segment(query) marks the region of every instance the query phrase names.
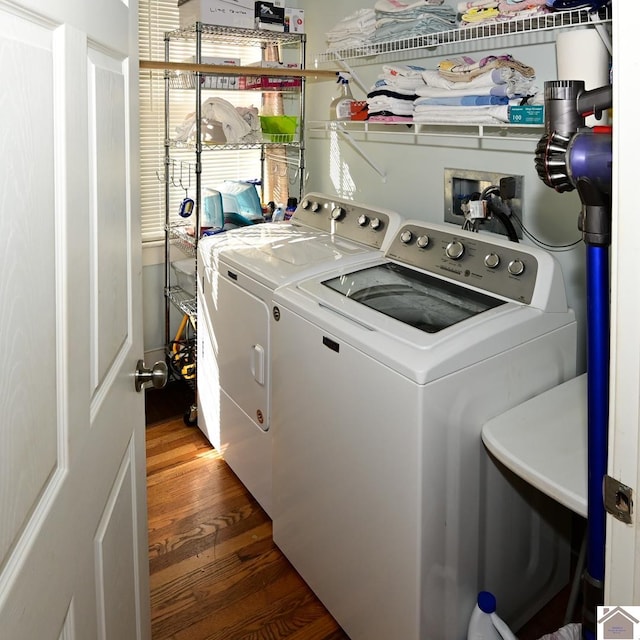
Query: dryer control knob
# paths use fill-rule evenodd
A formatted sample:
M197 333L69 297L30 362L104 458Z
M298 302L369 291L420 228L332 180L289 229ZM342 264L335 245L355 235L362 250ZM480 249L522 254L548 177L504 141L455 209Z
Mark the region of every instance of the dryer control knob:
M307 208L308 210L311 204L309 200L305 198L306 199L303 199L301 203L301 207L306 210Z
M484 261L485 266L491 269L495 269L499 265L500 261L500 257L495 253L491 252L485 256Z
M411 231L407 230L406 230L401 233L400 238L401 242L405 244L407 244L411 242L413 238L413 235Z
M345 217L346 211L341 207L337 206L331 211L331 216L333 220L340 220Z
M464 245L460 241L454 240L447 245L445 250L446 256L454 260L458 260L464 255L465 249Z
M428 235L424 234L426 235L422 235L417 238L417 244L419 248L426 248L428 245L430 240Z
M311 203L310 206L311 211L315 213L316 212L320 209L320 204L316 201L315 201Z
M508 272L512 275L518 276L522 274L525 270L525 266L523 262L518 259L513 259L508 265Z
M359 226L363 227L367 226L368 223L369 225L369 219L367 215L363 214L359 216L357 221Z
M379 218L375 217L371 219L370 224L371 228L377 231L381 229L382 227L382 222Z

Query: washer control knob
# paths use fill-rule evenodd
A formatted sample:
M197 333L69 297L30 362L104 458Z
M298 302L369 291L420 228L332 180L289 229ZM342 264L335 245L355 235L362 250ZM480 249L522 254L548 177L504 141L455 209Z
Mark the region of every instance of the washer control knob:
M425 234L418 237L416 242L419 248L426 248L428 245L430 240L428 235Z
M522 274L525 270L525 266L523 262L519 259L513 259L508 265L508 272L512 275L518 276Z
M491 269L495 269L500 263L500 257L495 253L491 252L485 256L484 261L485 266Z
M359 216L357 221L359 226L363 227L367 226L368 223L369 225L369 219L367 215L363 214Z
M460 241L454 240L447 245L445 250L446 256L454 260L458 260L464 255L465 249L464 245Z
M319 211L320 207L320 204L316 201L315 201L311 203L310 206L311 211L315 213L315 212Z
M335 206L331 212L331 216L333 220L340 220L345 217L346 212L342 207L338 206Z
M371 218L370 225L372 229L377 231L381 229L382 227L382 221L377 217Z
M311 203L307 198L303 199L301 203L301 207L305 210L309 209L311 205Z
M413 236L412 232L408 230L405 230L401 233L400 238L401 242L405 244L409 244L412 240Z

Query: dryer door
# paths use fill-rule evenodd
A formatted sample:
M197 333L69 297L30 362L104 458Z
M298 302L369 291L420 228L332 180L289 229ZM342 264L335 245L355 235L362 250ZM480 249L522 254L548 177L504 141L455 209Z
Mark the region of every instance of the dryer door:
M213 350L216 354L221 388L262 431L268 430L270 409L269 404L269 309L264 300L270 300L270 290L256 283L242 274L232 270L221 264L220 271L215 273L213 285L204 293L211 321Z

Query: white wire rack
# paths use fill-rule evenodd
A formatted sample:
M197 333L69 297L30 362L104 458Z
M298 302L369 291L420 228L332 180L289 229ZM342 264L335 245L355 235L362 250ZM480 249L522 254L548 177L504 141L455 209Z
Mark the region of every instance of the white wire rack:
M376 43L369 43L365 46L337 50L316 54L314 59L316 65L349 59L361 58L420 49L426 49L449 45L453 45L502 36L510 36L589 24L599 25L611 22L611 8L607 7L597 13L580 10L547 13L533 17L521 18L503 22L481 25L472 25L462 28Z

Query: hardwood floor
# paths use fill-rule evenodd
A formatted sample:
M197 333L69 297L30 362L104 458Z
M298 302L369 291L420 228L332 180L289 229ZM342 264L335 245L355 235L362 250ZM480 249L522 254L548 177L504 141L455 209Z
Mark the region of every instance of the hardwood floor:
M171 393L155 394L152 401L155 409L147 412L147 461L152 640L349 640L345 634L274 544L271 535L271 521L197 428L185 426L182 417L192 400L190 392L174 388ZM559 628L567 598L566 589L517 635L522 640L534 640Z
M186 427L180 417L147 427L149 543L153 640L344 640L348 638L275 545L271 537L271 521L197 429Z

